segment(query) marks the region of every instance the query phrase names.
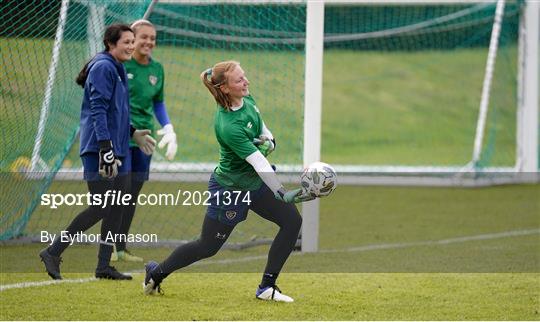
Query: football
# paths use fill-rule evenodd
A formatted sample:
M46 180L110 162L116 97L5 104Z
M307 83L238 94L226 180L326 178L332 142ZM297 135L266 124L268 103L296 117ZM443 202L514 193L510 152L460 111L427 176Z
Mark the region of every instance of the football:
M335 189L337 185L337 175L333 167L328 164L321 162L314 162L305 168L301 176L301 181L302 189L306 192L312 196L317 197L324 197L330 195Z

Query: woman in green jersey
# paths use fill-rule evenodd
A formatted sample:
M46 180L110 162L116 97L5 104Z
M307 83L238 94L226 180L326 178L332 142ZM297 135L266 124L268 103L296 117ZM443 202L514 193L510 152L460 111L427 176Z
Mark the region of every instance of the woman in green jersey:
M311 200L314 198L303 194L301 189L287 191L279 181L266 156L274 150L276 145L274 137L263 122L255 101L249 92L249 83L239 63L232 60L219 63L201 74L201 79L218 104L215 116L214 131L220 146L220 162L210 177L208 189L211 195L199 239L176 248L168 258L161 263L151 261L146 266L144 289L145 294L153 294L160 291L160 283L172 272L200 260L214 255L226 241L236 224L246 219L247 213L250 209L262 217L279 225L279 231L271 245L264 274L255 294L257 299L292 302L292 298L283 294L276 285L276 280L285 262L294 248L301 225L302 219L294 203Z
M131 28L135 35L135 48L132 59L123 63L127 70L130 101L130 119L134 127L138 129L150 129L154 134L154 116L162 127L156 134L164 136L157 146L161 148L167 146L165 156L170 160L174 159L177 149L176 135L168 116L164 101L164 70L161 64L152 58L152 52L156 44L156 30L152 23L146 20L139 20L132 23ZM137 200L144 183L149 177L149 169L152 156L144 154L138 146L131 139L129 152L125 161L131 165L131 190L132 200ZM111 261L126 261L143 262L142 258L133 255L127 250L125 241L116 242L116 250L111 257ZM124 234L128 233L135 212L136 204L123 207L122 218L119 233Z

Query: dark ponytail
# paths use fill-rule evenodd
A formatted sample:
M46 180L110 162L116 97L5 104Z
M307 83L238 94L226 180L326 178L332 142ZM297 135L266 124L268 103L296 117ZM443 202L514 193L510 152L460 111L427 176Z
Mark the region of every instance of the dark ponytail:
M78 85L84 88L88 74L88 66L91 60L87 62L81 70L75 80Z
M108 27L105 31L103 42L106 52L110 51L110 44L116 44L119 40L124 32L134 32L128 25L124 24L113 24ZM75 80L77 84L84 88L88 74L88 66L90 62L91 62L93 58L87 62L79 73Z

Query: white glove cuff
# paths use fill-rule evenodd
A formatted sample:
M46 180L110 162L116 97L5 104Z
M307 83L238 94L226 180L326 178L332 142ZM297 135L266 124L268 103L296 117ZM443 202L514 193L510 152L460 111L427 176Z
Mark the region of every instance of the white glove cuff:
M173 127L171 123L164 125L163 128L161 130L163 134L167 134L174 133L174 131Z
M274 138L273 135L270 131L266 126L264 122L263 123L263 127L261 132L261 136L262 135L270 139L271 140L275 139Z

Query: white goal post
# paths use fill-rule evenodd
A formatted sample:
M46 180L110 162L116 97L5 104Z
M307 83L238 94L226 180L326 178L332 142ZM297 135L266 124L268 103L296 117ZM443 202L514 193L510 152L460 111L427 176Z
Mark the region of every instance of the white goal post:
M304 105L304 142L303 165L305 167L314 162L320 161L321 139L322 101L323 52L324 40L324 3L321 1L309 1L307 4L307 11L305 57L305 82ZM314 252L318 250L319 214L319 198L302 204L302 214L303 218L302 231L302 251L307 252Z
M517 171L528 173L537 172L540 165L538 158L539 100L539 83L540 67L539 63L540 21L540 2L532 0L526 2L522 21L520 23L519 48L519 52L518 97L517 147L516 155L517 155L516 167Z
M48 167L41 158L41 146L48 116L52 93L55 82L57 67L60 54L60 50L63 42L63 36L66 23L69 4L69 0L62 0L60 10L58 21L58 25L56 31L46 85L44 92L44 96L40 111L40 116L33 148L31 159L31 165L29 171L30 177L40 177L35 175L41 173L49 171Z

